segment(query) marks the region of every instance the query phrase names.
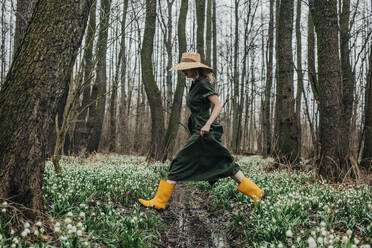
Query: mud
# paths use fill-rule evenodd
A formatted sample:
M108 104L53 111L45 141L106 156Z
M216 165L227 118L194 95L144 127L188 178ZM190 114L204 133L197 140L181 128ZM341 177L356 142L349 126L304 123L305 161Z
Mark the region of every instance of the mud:
M232 213L222 208L215 209L213 192L202 190L179 183L177 185L168 209L160 214L165 224L165 229L161 235L161 240L156 246L160 247L191 248L197 248L201 247L206 248L219 248L242 247L240 242L236 242L236 233L229 233L228 228L229 219Z

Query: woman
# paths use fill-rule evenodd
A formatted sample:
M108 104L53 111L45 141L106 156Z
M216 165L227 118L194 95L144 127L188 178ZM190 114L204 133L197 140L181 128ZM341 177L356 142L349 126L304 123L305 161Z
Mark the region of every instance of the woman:
M171 164L167 181L161 180L155 197L151 200L138 199L144 207L153 207L157 209L164 209L172 194L177 181L208 181L212 184L221 178L227 177L231 177L239 183L237 190L245 194L253 199L255 207L263 197L265 192L247 178L244 175L228 150L223 145L221 141L221 137L223 133L223 127L215 121L222 109L222 106L217 95L212 86L214 79L212 75L212 69L200 62L200 55L197 53L183 53L182 58L180 63L169 70L181 70L187 78L192 78L193 82L187 97L187 105L191 111L191 115L188 121L188 126L191 136L187 141L183 148L177 153ZM210 113L211 102L214 106L212 113Z

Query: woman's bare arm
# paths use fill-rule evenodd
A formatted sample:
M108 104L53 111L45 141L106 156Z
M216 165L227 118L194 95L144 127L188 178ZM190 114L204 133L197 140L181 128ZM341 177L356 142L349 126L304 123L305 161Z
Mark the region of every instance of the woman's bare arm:
M201 137L202 136L210 131L210 127L211 125L218 116L220 113L222 109L222 105L217 95L212 95L208 96L208 98L211 103L214 104L214 107L210 117L207 122L203 127L200 132Z

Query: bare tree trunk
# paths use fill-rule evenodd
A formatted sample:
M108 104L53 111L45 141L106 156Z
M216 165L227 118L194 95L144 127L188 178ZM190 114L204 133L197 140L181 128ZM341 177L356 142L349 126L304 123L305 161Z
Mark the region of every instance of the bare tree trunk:
M301 0L297 0L296 21L296 35L297 57L297 78L298 78L297 82L296 103L296 111L295 116L296 116L297 138L297 142L298 148L297 146L298 157L301 158L301 148L302 142L301 135L302 137L301 118L301 103L303 83L302 61L302 52L301 31L300 29L301 25Z
M212 0L207 0L207 15L206 22L207 20L206 35L206 57L205 62L209 67L211 64L211 51L212 39L211 41L212 33L211 26L212 22L211 17L212 8L211 3L212 5Z
M204 47L204 32L205 12L205 1L207 0L195 0L196 6L197 27L197 51L200 55L201 57L201 61L203 62L205 58Z
M266 156L271 154L271 126L270 119L271 113L270 115L271 107L271 92L273 76L273 49L274 39L273 35L274 27L274 0L270 0L270 12L269 29L267 49L268 56L267 63L267 76L265 90L265 97L263 109L264 112L263 117L263 155Z
M308 37L307 41L308 47L307 59L308 65L308 76L309 80L315 100L316 103L319 107L320 101L319 95L320 95L319 89L320 89L315 67L315 40L314 27L313 18L310 10L309 9L308 20ZM316 122L315 125L311 123L311 119L309 114L308 113L308 117L312 134L314 149L315 157L318 158L319 156L319 147L318 143L319 139L318 133L316 129ZM304 96L305 98L305 94L304 92Z
M3 87L0 92L0 130L7 130L0 133L0 185L0 197L26 206L30 210L25 210L28 217L35 218L42 207L42 194L41 190L43 182L44 164L47 146L47 137L51 129L54 118L57 112L57 106L62 98L70 79L73 66L86 26L91 1L56 1L40 0L34 12L32 20L16 55Z
M350 10L350 0L340 0L340 6L342 4L342 11L340 15L340 43L341 55L342 77L342 85L343 107L343 115L346 131L344 134L346 143L344 148L343 148L345 152L349 153L350 149L349 144L350 140L351 126L351 120L353 107L355 86L356 82L355 82L353 73L350 62L350 51L349 46L350 32L349 28Z
M97 58L99 58L97 61L96 76L96 80L93 86L91 96L91 100L94 101L98 98L97 97L105 94L106 90L107 77L106 74L106 62L107 48L108 32L110 12L111 0L101 0L100 22L98 39L97 44ZM105 108L106 104L105 98L102 98L94 104L89 109L89 117L87 125L89 134L87 151L90 153L97 151L99 146L105 112Z
M372 96L372 43L370 47L369 62L369 69L367 73L367 79L366 77L367 84L365 98L365 112L364 135L364 146L362 155L361 166L371 171L372 169L372 138L371 140L372 134L372 100L371 102Z
M163 141L164 133L164 118L161 95L154 78L153 71L152 59L153 49L153 44L156 25L156 1L150 0L146 0L146 13L145 28L141 52L141 57L142 79L145 89L150 106L151 112L152 127L151 136L151 147L147 157L148 160L160 160L161 154L161 146L158 145Z
M88 112L86 107L89 101L90 95L92 77L92 73L94 68L93 55L93 46L96 28L96 1L94 1L90 9L89 18L88 28L87 33L85 40L85 49L84 53L83 62L85 66L84 71L84 81L87 86L84 88L83 93L82 101L78 111L85 109L78 118L75 128L74 133L74 137L73 148L75 153L78 153L87 148L88 131L86 125L86 120Z
M280 159L294 161L298 158L297 143L297 139L296 122L294 110L294 98L293 94L294 89L293 82L293 66L292 43L293 21L293 10L294 4L292 0L282 0L280 5L278 37L278 71L277 94L276 102L278 113L278 143L277 152Z
M212 18L213 26L212 24L213 30L212 29L213 35L213 67L216 73L217 73L217 68L218 70L217 63L217 34L216 17L216 0L213 0L213 14ZM215 77L217 78L216 74Z
M167 131L165 137L163 150L162 161L164 162L169 156L173 151L175 140L179 128L181 109L182 111L182 99L184 91L186 80L184 75L178 70L178 77L177 86L174 98L171 114ZM182 53L186 51L186 20L188 9L188 0L182 0L180 9L180 13L178 23L178 28L179 50L179 59L181 61Z
M239 98L239 85L238 64L239 42L239 16L238 14L239 0L234 1L235 5L234 9L235 23L235 29L234 34L235 32L234 47L234 59L233 90L233 117L232 122L233 120L232 131L232 140L231 145L233 153L237 153L237 151L239 146L238 142L239 132L238 122L239 120L238 116L239 108L238 104ZM239 63L240 65L240 60Z
M125 41L126 31L125 32L126 24L126 20L128 8L128 4L129 0L124 0L124 6L122 19L121 30L121 38L120 51L121 55L119 56L119 60L121 60L121 72L120 77L121 93L120 106L119 110L120 114L119 117L120 127L119 131L120 149L121 152L124 152L128 146L126 145L129 141L128 136L128 130L129 110L127 113L126 109L129 104L129 95L127 100L127 95L125 87L126 70L127 66L126 45ZM128 88L128 94L129 92L129 86Z
M346 161L345 141L345 125L343 117L343 111L341 79L341 64L338 55L339 50L338 41L338 26L337 5L337 1L317 0L310 0L310 9L315 21L315 25L318 41L318 62L320 93L320 140L321 148L319 170L319 174L325 178L334 181L342 181L347 174L349 169L349 165Z

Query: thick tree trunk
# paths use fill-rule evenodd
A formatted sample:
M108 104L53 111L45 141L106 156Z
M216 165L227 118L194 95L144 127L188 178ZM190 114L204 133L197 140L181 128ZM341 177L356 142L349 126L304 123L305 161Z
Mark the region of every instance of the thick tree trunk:
M340 15L340 41L341 55L342 77L342 85L343 107L343 116L345 124L346 132L344 133L345 137L345 144L344 151L348 153L350 150L349 144L350 140L351 126L351 122L353 106L354 99L355 83L354 77L350 62L350 51L349 46L350 32L349 28L350 10L350 0L342 0L342 13Z
M204 32L205 12L205 0L195 0L196 4L196 8L197 26L197 51L200 55L201 57L201 61L203 62L205 58L204 47Z
M151 112L152 127L151 134L151 145L150 150L147 157L148 160L160 160L162 147L163 146L159 145L163 141L164 135L164 118L161 94L158 88L154 78L152 60L154 37L156 25L156 7L157 3L153 0L146 0L146 13L145 28L141 52L141 57L142 79L150 106Z
M277 97L276 102L278 113L278 143L277 152L280 159L291 161L295 161L298 157L297 144L297 139L296 120L294 110L294 97L293 74L292 36L293 26L293 10L294 4L292 0L282 0L280 6L278 37L278 68Z
M168 158L170 154L172 154L176 136L179 128L181 110L182 108L182 99L184 92L185 85L186 81L185 77L181 71L178 71L178 78L177 85L173 102L172 111L170 117L168 128L165 136L164 145L162 153L162 160L163 162ZM182 54L184 52L186 52L186 20L188 9L188 0L182 0L180 10L178 25L179 52L179 60L181 60Z
M338 56L339 52L338 37L338 26L337 5L337 1L317 0L311 0L310 5L311 13L314 18L318 41L318 70L320 90L320 140L321 148L319 170L319 174L325 178L334 181L342 181L348 172L349 164L346 160L345 144L348 140L345 140L346 126L343 120L343 110L341 78L341 64Z
M16 15L16 23L14 41L14 56L20 43L23 38L27 28L31 20L32 14L38 1L36 0L17 0Z
M89 153L97 151L99 145L102 129L106 104L105 97L101 97L106 94L106 85L107 81L106 70L106 61L107 47L108 31L110 12L111 0L101 0L100 22L98 39L97 44L97 58L96 79L92 89L91 96L91 101L96 101L96 104L92 104L89 110L89 117L87 125L88 131L88 145L87 149Z
M54 118L57 112L57 106L65 91L70 80L72 68L85 30L91 1L82 0L77 2L72 0L56 1L40 0L36 8L31 22L8 74L0 93L0 186L0 197L24 205L30 209L26 214L30 217L35 217L38 210L41 210L42 203L41 186L42 188L47 136L53 126Z

